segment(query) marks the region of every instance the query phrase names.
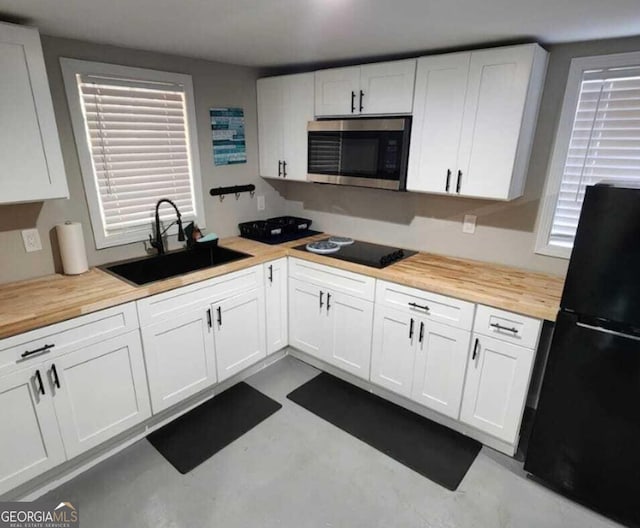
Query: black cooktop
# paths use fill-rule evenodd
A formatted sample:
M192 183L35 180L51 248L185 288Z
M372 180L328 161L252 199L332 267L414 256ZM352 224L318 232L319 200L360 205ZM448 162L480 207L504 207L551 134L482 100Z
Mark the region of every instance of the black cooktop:
M404 249L365 242L355 241L353 244L341 246L337 252L323 255L323 256L330 257L371 267L381 269L386 267L398 261L416 254L417 252ZM310 252L306 248L306 243L293 249Z

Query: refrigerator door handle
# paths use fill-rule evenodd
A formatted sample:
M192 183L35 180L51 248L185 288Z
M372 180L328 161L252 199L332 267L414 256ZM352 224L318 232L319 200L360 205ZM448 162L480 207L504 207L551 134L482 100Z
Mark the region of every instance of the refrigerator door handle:
M619 337L630 339L636 341L640 341L640 336L636 336L612 330L597 326L595 326L583 323L577 322L576 325L580 327L599 332L608 334Z

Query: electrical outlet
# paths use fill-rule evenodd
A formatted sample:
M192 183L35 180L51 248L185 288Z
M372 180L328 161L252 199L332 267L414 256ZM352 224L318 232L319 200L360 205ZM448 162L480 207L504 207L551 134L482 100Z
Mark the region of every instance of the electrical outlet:
M42 250L42 246L40 236L38 230L35 228L33 229L22 230L22 234L24 245L26 252L33 252L37 251Z
M262 211L265 210L265 197L264 195L261 195L257 196L257 209L258 211Z
M477 216L473 215L465 215L463 224L462 229L463 232L469 234L475 234Z

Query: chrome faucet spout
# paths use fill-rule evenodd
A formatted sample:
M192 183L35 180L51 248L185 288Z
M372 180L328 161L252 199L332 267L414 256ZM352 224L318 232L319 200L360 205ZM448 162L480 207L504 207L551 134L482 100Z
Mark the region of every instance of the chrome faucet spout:
M155 227L154 238L151 234L149 237L151 246L155 248L158 252L158 254L164 254L165 252L164 244L162 238L164 233L172 224L165 229L165 231L161 231L160 219L159 214L159 209L162 203L168 203L175 209L176 215L176 222L178 226L178 241L183 241L186 239L181 219L181 214L178 208L174 202L166 198L162 198L157 203L155 209Z

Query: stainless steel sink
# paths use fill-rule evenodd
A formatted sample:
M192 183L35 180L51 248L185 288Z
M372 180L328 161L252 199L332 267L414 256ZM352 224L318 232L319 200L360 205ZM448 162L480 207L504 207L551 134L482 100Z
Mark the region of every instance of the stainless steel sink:
M251 257L247 254L223 247L216 246L207 248L199 248L174 251L159 255L117 262L104 265L99 268L135 285L143 285L148 283L223 264Z

